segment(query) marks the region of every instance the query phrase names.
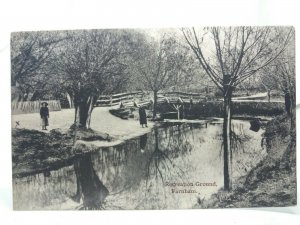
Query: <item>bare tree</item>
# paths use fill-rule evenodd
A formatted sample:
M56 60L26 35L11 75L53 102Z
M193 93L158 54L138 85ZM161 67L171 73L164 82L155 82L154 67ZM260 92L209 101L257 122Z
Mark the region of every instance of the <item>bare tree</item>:
M267 71L262 75L261 79L264 84L270 89L275 88L279 90L283 93L285 101L285 106L287 114L291 120L291 130L295 129L295 110L296 106L295 99L295 57L293 56L284 56L286 57L281 57L275 60L274 63L266 68Z
M295 78L295 33L293 32L289 43L285 51L272 63L265 68L264 69L260 77L261 82L269 89L275 89L280 90L285 97L285 101L286 111L291 120L291 130L295 129L295 107L296 109L295 96L296 93L295 86L296 85ZM280 41L283 41L284 37L280 37Z
M157 42L153 41L147 44L145 50L142 55L140 60L136 64L137 71L140 75L141 81L145 88L153 92L153 101L154 99L153 108L153 118L155 118L157 113L157 108L158 92L166 88L173 86L180 81L185 72L184 68L183 68L187 59L187 51L173 38L168 38L164 36Z
M231 157L231 140L232 94L235 88L241 83L253 75L267 66L277 58L284 51L293 31L292 28L255 27L254 27L215 27L211 28L205 28L200 32L194 28L181 30L187 43L194 53L199 63L214 83L223 93L224 105L223 144L224 142L224 190L231 190L231 181L229 167L229 160ZM285 37L283 41L278 41L282 35Z

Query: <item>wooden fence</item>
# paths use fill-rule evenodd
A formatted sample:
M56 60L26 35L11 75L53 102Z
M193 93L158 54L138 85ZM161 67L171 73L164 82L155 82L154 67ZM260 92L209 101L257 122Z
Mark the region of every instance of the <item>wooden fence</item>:
M148 105L151 100L153 101L152 96L153 98L151 91L150 93L140 92L130 92L126 93L122 93L111 95L101 95L97 101L96 106L112 106L120 104L121 102L126 106L133 106L134 102L135 102L139 105ZM177 101L179 97L185 102L190 102L191 97L195 103L205 98L198 93L192 93L180 92L176 91L178 92L159 92L158 95L158 103L166 102L166 101L170 100L171 102L175 102Z
M124 105L129 106L133 106L133 103L134 101L140 104L143 102L148 102L151 100L149 99L148 98L148 94L146 94L142 92L130 92L126 93L122 93L111 95L104 95L100 96L96 103L96 106L112 106L120 104L122 102Z
M36 113L40 111L41 103L43 102L47 102L48 104L49 111L60 111L61 109L61 105L59 100L50 100L46 101L32 101L16 102L12 102L11 108L12 112L12 114L19 114L32 113Z

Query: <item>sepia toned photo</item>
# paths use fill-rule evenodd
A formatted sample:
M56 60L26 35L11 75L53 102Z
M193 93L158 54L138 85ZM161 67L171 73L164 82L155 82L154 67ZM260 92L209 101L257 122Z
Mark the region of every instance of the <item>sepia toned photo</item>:
M28 31L11 33L11 87L13 206L14 210L110 210L236 208L297 206L296 161L295 30L290 26L242 27L200 27L178 28L70 30L52 31Z

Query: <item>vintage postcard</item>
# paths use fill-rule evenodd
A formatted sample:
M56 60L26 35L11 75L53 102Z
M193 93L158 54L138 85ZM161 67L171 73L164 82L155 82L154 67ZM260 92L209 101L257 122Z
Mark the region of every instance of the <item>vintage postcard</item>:
M88 210L225 208L293 206L297 204L296 174L295 85L295 31L293 27L241 27L195 27L160 29L109 29L15 32L11 34L11 83L12 141L13 209L18 210Z

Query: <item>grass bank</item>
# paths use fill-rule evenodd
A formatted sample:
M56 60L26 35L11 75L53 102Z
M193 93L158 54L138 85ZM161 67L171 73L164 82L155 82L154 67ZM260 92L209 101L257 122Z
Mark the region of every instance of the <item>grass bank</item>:
M90 129L86 130L80 130L76 131L76 144L74 144L75 131L71 129L67 132L63 132L59 129L54 129L47 133L35 130L25 129L12 129L12 154L13 176L25 176L39 172L43 172L47 173L47 170L51 169L60 168L61 166L70 165L73 163L73 159L83 153L84 153L85 149L83 146L83 142L87 143L93 141L101 141L110 142L115 140L106 134L103 134Z
M285 112L285 106L283 102L256 102L232 102L232 111L233 115L238 116L266 116L271 117L280 115ZM193 119L205 117L222 117L224 113L223 112L224 107L222 101L205 101L203 102L195 103L191 106L188 102L184 104L184 109L181 109L180 115L188 119ZM158 104L158 111L163 115L165 115L165 118L174 119L178 116L171 104ZM169 113L173 111L175 113Z
M291 206L297 204L296 173L296 135L295 130L290 130L290 120L285 116L278 116L267 124L265 133L267 149L268 154L262 161L245 176L239 179L231 192L227 192L220 190L209 199L205 200L199 200L195 208L220 208L243 207L252 207Z
M50 112L50 125L47 131L41 131L40 120L40 115L37 113L12 115L12 150L13 176L25 176L31 174L58 168L73 163L73 158L87 151L95 151L102 147L107 147L117 145L127 140L144 134L150 132L154 124L149 121L148 128L142 128L137 119L132 119L124 120L112 115L109 111L110 107L96 107L93 111L92 116L91 129L87 130L80 130L76 135L76 144L73 148L74 142L74 133L70 126L73 122L74 116L74 109L65 110L54 112ZM16 127L17 121L20 125Z

